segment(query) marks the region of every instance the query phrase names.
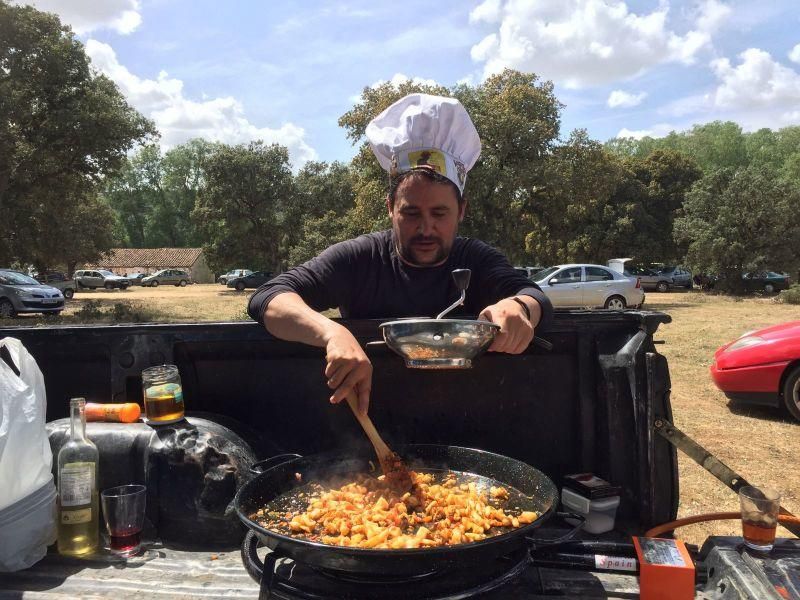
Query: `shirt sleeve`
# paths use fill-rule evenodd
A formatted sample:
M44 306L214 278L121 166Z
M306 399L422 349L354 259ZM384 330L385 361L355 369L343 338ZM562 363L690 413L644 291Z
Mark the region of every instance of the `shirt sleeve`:
M553 320L553 306L549 299L535 283L514 269L503 254L487 244L474 240L477 244L475 258L479 264L477 271L480 275L479 280L470 284L470 289L482 290L482 308L495 303L504 298L520 295L525 295L531 297L538 302L541 308L541 318L535 329L547 329Z
M353 267L353 259L357 244L355 240L350 240L330 246L318 256L299 266L291 269L275 277L261 286L251 297L248 306L248 315L263 325L265 312L271 300L276 296L285 292L293 292L298 294L308 306L317 311L335 308L347 303L348 295L352 289Z

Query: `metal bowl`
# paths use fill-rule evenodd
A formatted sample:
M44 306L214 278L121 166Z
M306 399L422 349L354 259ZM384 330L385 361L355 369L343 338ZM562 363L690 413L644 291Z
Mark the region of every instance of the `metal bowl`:
M405 359L406 366L413 368L438 369L470 368L474 358L490 346L500 329L499 325L485 321L449 319L403 319L384 323L380 325L385 342L393 350Z

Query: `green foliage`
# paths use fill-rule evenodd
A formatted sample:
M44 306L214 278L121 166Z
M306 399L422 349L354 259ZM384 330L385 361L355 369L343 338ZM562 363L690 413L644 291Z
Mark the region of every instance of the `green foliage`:
M239 146L220 145L203 160L205 184L198 196L192 216L204 241L203 246L209 264L213 270L221 271L228 265L251 265L255 269L275 270L281 264L282 222L297 196L296 188L289 166L288 149L275 144L267 146L261 141Z
M106 184L105 195L114 210L123 235L121 242L128 247L182 247L200 245L201 238L190 218L204 182L202 163L218 145L199 139L195 139L172 149L162 156L158 145L146 145L125 163L118 176L109 179Z
M40 268L63 262L65 256L80 260L93 260L110 247L110 237L104 231L96 238L97 228L69 229L70 225L87 217L86 205L100 206L95 197L98 182L121 166L129 149L137 142L155 134L154 126L128 105L112 81L92 72L82 45L54 15L0 1L0 183L0 263L34 263ZM99 208L106 217L109 211Z
M602 145L580 130L560 139L560 105L551 84L533 74L507 70L477 85L429 86L409 82L365 88L356 104L338 122L358 150L350 164L311 162L293 175L286 147L259 142L234 146L194 140L163 153L151 140L157 135L153 125L130 107L110 80L93 72L82 45L54 15L0 1L0 264L35 265L40 272L65 261L69 270L117 244L135 247L203 245L211 268L220 271L234 267L279 270L307 260L332 243L389 226L385 200L388 178L365 143L364 132L369 121L396 100L414 91L453 96L465 105L482 139L482 156L467 178L468 211L460 233L485 240L501 249L514 263L537 264L578 261L602 262L617 255L648 261L688 262L695 270L718 274L733 286L740 285L743 270L797 268L800 239L800 126L746 133L735 122L712 122L658 139L615 139ZM122 303L108 318L135 318ZM138 143L145 143L133 156L128 153ZM86 304L87 315L101 308Z
M349 238L357 234L346 216L349 211L354 208L355 196L355 178L351 170L343 163L335 162L329 165L323 162L310 162L305 165L295 178L296 194L292 202L288 205L282 222L285 242L282 254L290 266L300 264L311 258L332 244Z
M779 303L792 304L796 305L800 304L800 284L793 284L789 289L781 291L777 297L775 301Z
M719 168L741 168L749 166L767 166L776 170L786 177L793 175L794 181L800 181L800 133L800 126L791 126L775 131L766 128L750 133L744 133L737 123L716 121L702 125L696 125L690 130L678 133L673 132L663 138L646 137L640 140L629 138L615 138L605 143L606 148L617 155L643 158L658 150L671 150L692 158L704 172Z
M796 249L800 246L800 188L779 178L774 170L764 167L750 167L743 169L716 169L706 173L687 195L682 215L675 220L675 236L678 241L687 245L687 264L697 272L714 273L720 276L717 287L736 292L743 290L742 273L773 268L777 265L797 265Z

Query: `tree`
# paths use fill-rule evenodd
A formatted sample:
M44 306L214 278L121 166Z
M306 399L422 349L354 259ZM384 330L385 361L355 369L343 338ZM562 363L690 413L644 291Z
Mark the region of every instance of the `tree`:
M215 149L215 144L201 139L195 139L169 150L162 156L160 148L156 144L144 146L126 162L117 175L108 179L105 186L105 194L115 211L118 220L125 233L124 245L131 247L183 247L200 245L201 239L191 219L191 213L195 206L197 197L204 183L203 160Z
M89 231L67 230L62 216L84 214L81 204L95 205L95 192L100 181L123 164L127 152L136 143L156 134L154 126L128 105L112 81L92 72L82 45L56 17L27 6L12 6L0 0L0 215L0 263L38 263L41 268L60 263L64 257L80 255L77 260L94 260L110 238L100 236L87 245L80 237L90 235Z
M355 195L353 174L346 164L336 162L329 164L322 162L308 162L295 177L296 194L291 204L287 206L283 221L285 237L285 249L282 253L290 266L300 264L311 258L331 244L341 241L358 234L349 224L346 215L354 206Z
M218 144L201 139L193 139L166 152L162 160L162 178L160 190L159 202L154 206L149 239L153 246L167 245L174 247L199 246L203 240L190 218L195 207L197 199L205 184L204 161L214 152Z
M160 149L156 144L150 144L142 147L124 163L116 175L106 180L104 192L109 204L114 210L118 221L125 233L124 246L136 248L151 247L152 235L151 230L154 217L154 207L161 189L162 171Z
M733 291L743 291L742 274L749 271L797 267L796 248L800 247L800 191L797 186L779 178L774 169L763 167L751 167L744 169L716 169L706 174L687 195L683 209L684 215L675 220L675 237L680 242L688 245L687 262L697 272L712 273L720 275L720 287Z
M636 178L645 187L645 195L641 197L641 204L635 225L635 238L631 242L630 255L642 262L682 262L687 247L676 244L673 234L674 219L682 214L682 207L687 193L702 174L698 166L689 156L673 150L656 150L643 159L631 158L623 161L627 168L631 170Z
M275 270L281 263L281 243L283 236L283 217L296 196L296 190L290 169L288 149L277 144L267 145L259 141L245 145L219 145L203 161L205 184L198 196L192 217L204 239L203 246L211 268L219 271L233 266L244 265L260 269Z
M629 257L646 190L619 158L609 153L597 142L589 139L584 130L573 131L567 142L556 147L546 162L544 178L547 182L539 194L538 209L531 213L532 217L525 240L526 248L535 261L541 264L571 262L597 262L623 254Z

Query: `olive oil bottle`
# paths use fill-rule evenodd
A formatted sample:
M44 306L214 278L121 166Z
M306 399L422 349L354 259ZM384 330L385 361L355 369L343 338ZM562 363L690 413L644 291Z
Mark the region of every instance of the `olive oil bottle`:
M85 400L81 398L73 398L70 402L70 437L60 450L58 456L58 550L62 555L81 556L91 554L97 549L99 532L98 527L98 485L97 481L99 454L95 444L86 438Z

